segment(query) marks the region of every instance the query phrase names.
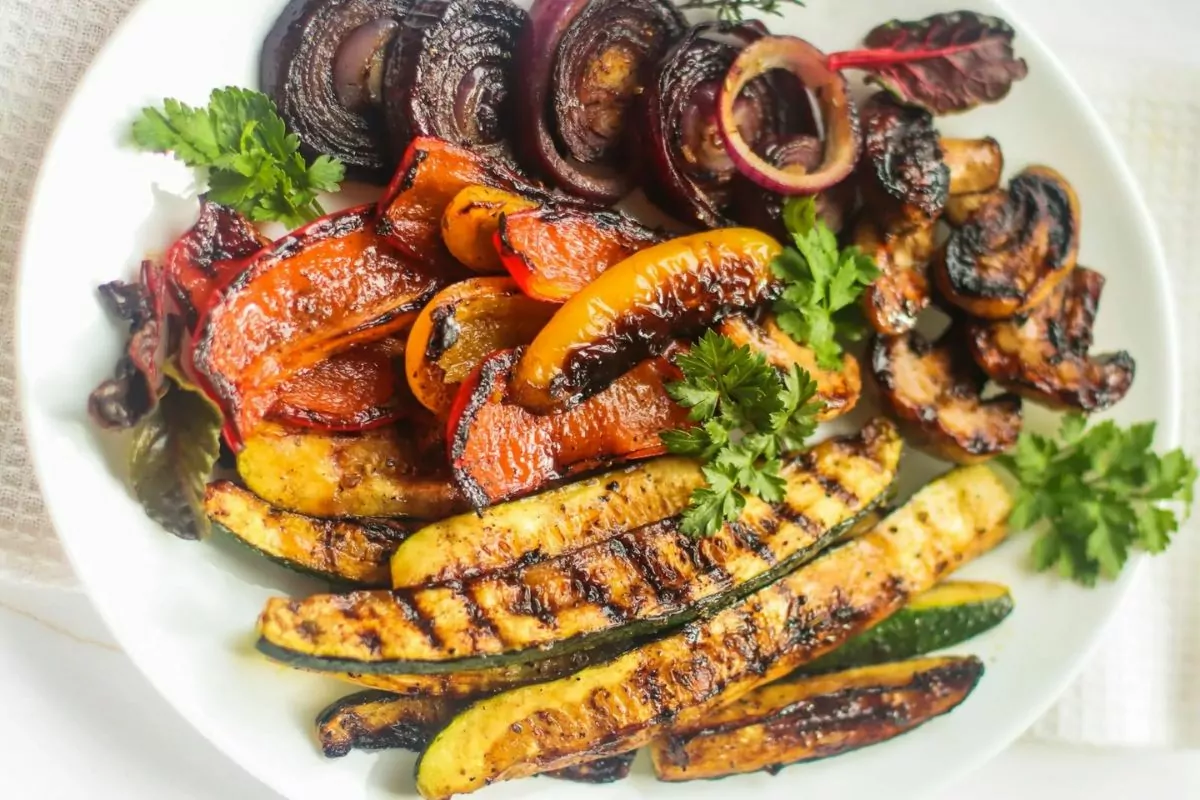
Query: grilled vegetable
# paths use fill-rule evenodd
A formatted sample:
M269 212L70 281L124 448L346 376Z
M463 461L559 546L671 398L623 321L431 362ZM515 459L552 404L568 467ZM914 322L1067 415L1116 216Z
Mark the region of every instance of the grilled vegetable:
M694 26L667 52L653 70L654 79L636 102L637 125L632 132L645 174L643 183L649 198L678 218L707 228L727 226L726 209L738 171L723 143L716 118L716 103L720 86L741 49L765 35L767 29L759 22L740 23L708 22ZM803 87L791 75L775 72L753 79L739 94L735 109L741 134L755 151L767 152L772 145L792 135L816 133L816 128ZM814 169L819 165L823 150L818 147Z
M862 166L864 196L868 206L887 217L889 223L925 225L936 220L944 209L949 192L951 173L945 162L931 113L915 106L903 105L886 92L878 92L863 106L864 158Z
M457 194L468 186L479 185L519 192L532 198L544 198L544 193L532 186L506 162L487 159L466 149L435 138L416 137L405 153L395 177L380 201L378 212L380 217L379 230L392 245L411 258L432 264L450 274L454 274L456 262L442 240L441 227L445 211Z
M584 762L567 767L561 770L545 773L547 777L579 783L594 784L608 784L626 779L629 775L637 754L636 751Z
M323 710L316 719L317 735L325 757L336 758L348 755L352 749L369 750L402 749L418 751L425 747L439 728L450 719L460 703L438 696L402 696L377 690L368 690L342 698Z
M493 246L504 266L526 294L544 301L562 303L581 290L603 272L637 252L661 241L662 237L624 214L588 210L556 204L516 213L507 213L501 218Z
M279 387L276 401L267 415L268 419L287 425L333 432L355 432L368 430L395 422L411 410L413 398L407 389L396 359L403 355L405 343L403 337L390 337L380 342L339 353L300 372Z
M201 312L211 305L213 293L229 283L243 269L243 261L268 245L270 240L262 236L248 219L232 208L211 201L201 195L199 216L195 225L171 246L164 258L163 268L168 288L179 308L187 328L192 329L199 320Z
M412 4L410 0L292 0L281 14L264 43L260 65L261 87L274 101L289 130L300 138L303 153L309 158L328 153L346 164L353 177L382 184L388 180L395 161L390 157L380 108L383 53Z
M823 421L830 421L847 414L855 408L861 395L862 383L859 363L852 355L844 353L840 370L822 370L813 349L798 343L779 328L773 315L767 315L760 325L741 314L724 320L717 330L739 346L747 345L756 352L761 353L772 366L785 371L794 364L808 371L817 384L817 396L825 404L817 419Z
M487 160L511 160L513 128L512 90L516 77L513 63L516 40L527 19L526 12L506 0L416 0L387 51L382 72L383 104L392 150L399 157L415 135L435 137L469 148Z
M610 465L657 456L667 451L659 435L664 431L688 425L688 414L670 398L664 385L677 374L675 369L665 358L646 360L600 392L566 411L537 416L509 399L510 377L520 351L499 351L486 358L476 373L463 383L451 413L448 431L451 466L460 489L476 508L539 491L560 479Z
M457 194L446 208L442 218L442 238L451 254L462 263L477 272L503 274L506 269L494 240L502 220L508 215L538 207L537 203L518 194L485 186L468 186Z
M477 669L435 674L404 674L336 673L330 675L358 685L406 696L425 696L452 699L476 699L512 688L553 680L572 674L590 665L609 660L629 645L607 646L526 663L504 663Z
M462 702L434 696L401 696L377 690L368 690L341 699L324 710L316 720L318 739L327 758L343 757L354 749L369 751L391 749L421 751L460 706ZM598 784L612 783L627 778L637 753L633 752L579 764L557 772L546 773L546 777L581 783Z
M761 186L739 173L731 182L729 215L740 224L763 231L785 242L790 237L783 219L783 209L787 198ZM774 167L785 170L806 171L819 168L825 147L818 136L801 134L767 145L763 152L764 159ZM854 182L847 180L815 195L817 217L835 234L841 233L846 223L846 219L858 199L858 189Z
M985 668L976 657L946 657L887 664L817 677L786 681L761 688L694 724L680 727L651 744L650 751L657 779L670 782L718 778L760 771L777 774L784 766L836 756L895 738L955 709L973 691Z
M370 207L360 207L330 215L280 240L254 257L207 312L197 335L193 358L195 365L226 410L231 441L238 442L250 433L277 400L277 386L297 373L350 346L377 341L408 328L418 311L441 286L441 278L400 256L374 232L374 217Z
M997 584L959 581L949 581L913 598L905 607L878 625L852 639L836 650L802 667L798 673L811 675L904 660L955 646L991 629L1007 618L1013 610L1013 600L1007 587Z
M389 582L389 564L392 553L414 528L414 524L380 520L331 520L314 518L277 509L249 492L228 481L218 481L208 485L204 502L205 512L216 531L225 533L259 553L291 569L335 581L364 586L387 586Z
M1004 319L1038 306L1076 265L1080 233L1080 206L1075 191L1062 175L1047 167L1031 167L1011 181L1006 192L996 194L977 209L965 223L953 233L935 263L935 275L940 292L949 301L972 315L988 319Z
M248 440L237 458L237 469L248 488L271 505L303 514L322 517L410 517L435 520L466 509L466 503L447 475L420 471L417 466L424 462L414 439L391 427L360 434L333 434L289 431L265 424Z
M944 218L951 225L957 227L963 226L977 213L986 206L996 201L1003 202L1003 194L1001 190L979 192L956 195L951 195L947 202Z
M454 517L424 527L408 539L392 561L392 585L397 588L414 588L423 584L456 582L511 569L570 553L610 539L618 534L671 517L685 508L692 492L705 482L699 466L694 460L667 457L608 472L527 498Z
M931 343L917 331L898 337L878 337L872 350L871 367L885 405L896 418L905 424L913 442L944 459L959 463L975 463L1008 451L1015 445L1022 426L1022 406L1020 397L1004 395L984 400L982 393L988 379L972 360L959 332L952 328L937 342Z
M409 386L418 401L440 419L446 419L462 382L493 352L530 343L557 307L526 297L511 279L503 277L469 279L452 285L435 296L419 315L409 336L405 357L405 367Z
M995 190L1000 184L1004 166L1004 158L999 142L992 137L978 139L941 138L940 143L944 161L949 171L949 192L951 196L984 192Z
M777 508L752 498L738 520L727 524L713 537L697 540L680 533L678 518L647 526L565 556L510 572L432 588L317 596L299 601L270 599L260 620L260 650L278 660L314 669L420 673L470 669L492 664L528 662L610 643L627 642L673 628L734 602L812 558L884 497L896 475L901 444L893 426L882 419L856 436L824 442L783 469L787 497Z
M873 258L882 275L863 292L862 301L864 314L871 328L880 334L892 336L903 334L915 328L919 315L932 303L927 267L935 252L935 227L928 223L900 226L884 223L865 216L856 226L853 233L853 242L867 255Z
M643 250L605 272L564 304L525 352L512 375L512 398L538 414L570 407L603 390L636 363L665 351L679 336L685 336L729 314L757 306L773 297L777 286L769 264L782 248L773 238L749 229L733 228L690 235Z
M1034 401L1059 409L1074 409L1090 413L1106 409L1123 399L1132 385L1135 375L1135 361L1126 351L1100 356L1090 355L1093 339L1093 327L1105 281L1103 275L1079 266L1074 272L1057 286L1045 301L1030 311L1008 320L992 322L976 321L969 326L968 338L975 360L992 379Z
M516 143L523 165L572 193L608 205L618 200L634 188L634 171L624 147L629 122L628 105L642 90L642 76L687 26L680 12L668 0L535 0L530 10L530 21L517 44L521 80L516 84L518 137Z
M455 717L435 738L418 762L417 787L426 800L442 800L496 783L567 766L596 756L635 749L674 729L700 724L718 709L831 650L900 609L908 597L928 589L965 562L991 548L1003 538L1012 502L1001 480L985 466L959 469L932 483L870 533L827 552L817 560L704 620L566 678L510 691L475 703Z

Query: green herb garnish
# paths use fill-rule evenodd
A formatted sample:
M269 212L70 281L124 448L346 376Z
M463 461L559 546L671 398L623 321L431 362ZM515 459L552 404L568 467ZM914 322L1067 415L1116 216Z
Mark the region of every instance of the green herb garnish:
M793 339L812 348L822 369L840 369L843 350L838 337L855 342L868 332L857 302L864 289L881 275L873 259L854 247L840 250L836 237L818 216L814 198L790 198L784 206L783 219L796 247L784 250L772 264L773 273L784 283L784 290L775 308L778 325Z
M763 13L782 17L781 7L784 3L804 7L804 0L688 0L678 5L681 10L710 10L714 12L718 20L726 22L742 22L745 8L755 9Z
M1198 467L1179 449L1160 457L1152 451L1155 423L1142 423L1123 429L1109 420L1088 428L1085 417L1074 413L1063 420L1057 440L1024 432L1013 454L998 460L1021 484L1009 523L1015 530L1028 529L1044 521L1032 551L1034 567L1041 572L1056 567L1060 574L1090 587L1101 577L1116 579L1134 547L1153 554L1165 551L1182 520L1163 503L1182 502L1184 519L1190 514Z
M172 154L189 167L208 169L210 199L232 207L255 221L277 221L295 227L325 214L316 198L318 192L336 192L345 172L343 163L328 156L320 156L309 166L299 151L299 139L288 132L271 99L260 93L232 87L213 91L207 108L193 108L174 99L164 100L163 109L145 108L132 127L133 140L141 150Z
M772 503L783 501L786 484L780 473L782 455L799 451L815 430L823 403L815 399L817 387L809 373L795 365L784 374L768 364L763 355L709 330L690 351L675 359L685 378L666 387L672 398L690 410L690 418L698 424L690 429L665 432L661 437L670 452L706 461L703 472L709 486L695 490L682 521L682 531L693 536L711 536L728 520L736 519L745 506L747 494Z

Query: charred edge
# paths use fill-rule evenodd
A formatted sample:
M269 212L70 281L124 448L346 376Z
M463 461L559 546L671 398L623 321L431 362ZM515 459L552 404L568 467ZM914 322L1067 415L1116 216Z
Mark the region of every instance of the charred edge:
M412 161L405 174L399 184L398 190L391 200L393 203L399 194L411 190L414 186L419 172L423 164L429 156L428 151L418 149L413 152Z
M477 648L481 632L482 633L506 646L508 644L489 615L480 605L475 596L473 584L467 583L458 588L457 593L465 608L470 624L469 630L472 642Z
M328 758L338 758L349 754L355 746L356 731L363 725L361 717L356 711L364 705L384 703L397 699L399 695L377 690L369 690L344 697L329 705L317 715L315 723L323 754Z
M650 589L658 602L673 606L679 601L679 592L666 583L671 577L678 578L677 573L670 576L662 575L660 567L665 566L659 564L651 557L650 548L642 541L643 537L653 536L656 531L671 530L671 527L654 524L616 537L611 541L609 547L616 554L620 555L638 574L644 585Z
M445 643L441 638L436 629L436 623L421 613L413 601L413 592L406 590L393 590L391 593L394 604L404 620L410 623L425 636L428 644L435 649L441 649L445 647Z
M403 411L397 406L375 406L351 417L340 416L285 404L276 408L267 417L301 427L313 428L331 432L346 432L355 433L370 430L399 420Z
M637 753L633 752L599 759L552 772L545 773L546 777L587 784L607 784L626 779L629 775Z
M614 604L609 588L605 584L593 580L583 568L586 559L569 556L561 562L575 592L586 599L588 603L600 609L605 616L611 623L618 624L626 622L630 616L629 610ZM610 548L615 555L620 555L616 548Z
M432 310L430 317L431 321L431 330L425 351L425 358L432 363L440 359L457 343L461 330L455 318L457 306L452 303L439 306Z
M487 507L494 501L467 469L457 466L465 454L469 438L479 412L487 403L498 382L507 378L520 355L520 349L495 354L486 360L480 370L478 383L455 427L453 439L450 444L451 467L455 481L470 504L477 510Z
M774 552L768 544L762 540L754 530L739 520L727 522L725 526L743 548L754 553L760 559L772 567L777 560Z

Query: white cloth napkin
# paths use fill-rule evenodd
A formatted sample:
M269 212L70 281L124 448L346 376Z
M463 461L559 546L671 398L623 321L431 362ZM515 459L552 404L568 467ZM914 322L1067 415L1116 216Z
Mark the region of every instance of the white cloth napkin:
M1200 332L1200 92L1200 63L1190 39L1200 27L1200 5L1164 0L1140 0L1136 14L1116 0L1056 0L1055 4L1013 0L1013 4L1059 53L1107 119L1140 179L1168 250L1185 342L1196 342ZM0 314L0 469L0 578L63 587L76 585L45 515L32 474L13 395L15 368L12 346L13 273L25 210L42 152L56 119L85 66L135 0L0 0ZM1107 635L1104 649L1059 703L1031 732L1032 736L1103 745L1188 747L1200 745L1200 650L1200 590L1192 588L1200 568L1200 524L1191 523L1169 555L1152 563ZM1188 398L1200 392L1200 350L1189 347L1185 392ZM1200 426L1189 415L1185 431L1188 452L1200 453Z

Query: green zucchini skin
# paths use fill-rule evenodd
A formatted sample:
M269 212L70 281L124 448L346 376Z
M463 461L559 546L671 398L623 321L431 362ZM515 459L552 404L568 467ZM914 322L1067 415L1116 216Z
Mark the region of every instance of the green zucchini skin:
M342 519L320 519L276 508L247 490L229 481L215 481L206 487L204 506L213 531L290 570L348 587L387 586L391 555L417 525L394 520Z
M997 584L950 582L942 586L948 589L963 590L947 602L936 602L942 587L936 587L878 625L849 641L842 647L801 668L796 675L812 675L909 659L958 645L990 630L1005 620L1014 609L1013 597L1007 587Z
M436 585L423 589L318 596L300 601L272 598L260 619L259 652L291 666L322 671L395 674L434 674L537 661L616 643L630 646L713 613L770 584L818 555L887 497L895 478L902 445L894 425L880 418L857 435L824 442L786 468L787 500L775 508L752 498L741 517L708 539L696 540L680 532L677 518L650 525L589 548L518 571L456 584Z
M778 680L894 614L913 597L932 588L965 563L990 550L1005 538L1013 501L1004 483L990 468L979 466L956 470L925 487L872 532L834 548L806 566L716 614L620 656L561 679L508 691L469 705L441 729L417 763L417 789L426 800L443 800L503 782L642 747L670 731L705 727L714 713L761 687Z

